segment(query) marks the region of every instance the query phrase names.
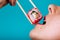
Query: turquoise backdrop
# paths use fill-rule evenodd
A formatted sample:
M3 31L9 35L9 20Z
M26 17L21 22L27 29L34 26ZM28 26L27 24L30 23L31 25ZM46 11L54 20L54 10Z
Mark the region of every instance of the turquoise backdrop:
M35 25L31 25L30 23L25 16L16 3L16 6L10 6L9 4L4 7L0 9L0 40L31 40L29 36L30 31L34 28ZM51 4L60 5L60 0L33 0L34 4L35 3L39 10L42 14L44 16L48 14L48 5ZM29 13L27 12L33 8L34 7L30 4L29 0L18 0L21 4L26 12L27 13Z

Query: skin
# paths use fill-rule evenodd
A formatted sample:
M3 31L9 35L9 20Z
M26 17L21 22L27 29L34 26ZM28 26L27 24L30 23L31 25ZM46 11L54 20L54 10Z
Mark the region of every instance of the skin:
M60 6L50 5L49 4L48 11L49 9L49 13L46 17L46 21L45 19L46 23L47 24L42 25L38 24L36 24L35 28L30 32L30 36L32 39L33 40L60 40ZM16 2L16 0L3 0L4 1L0 2L0 8L4 6L9 3L10 3L10 5L14 6ZM0 1L1 1L1 0L0 0Z
M10 5L14 6L16 4L16 0L0 0L0 8L1 8L7 4L10 3Z
M36 24L35 28L30 32L30 36L32 40L60 40L60 6L53 5L49 5L48 9L49 11L48 15L47 15L45 20L46 22L47 23L43 25L37 24Z

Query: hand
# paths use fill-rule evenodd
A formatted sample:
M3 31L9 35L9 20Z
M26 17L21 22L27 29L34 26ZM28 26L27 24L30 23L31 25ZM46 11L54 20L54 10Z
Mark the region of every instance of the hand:
M16 0L0 0L0 8L6 5L6 4L10 3L10 5L14 6L16 4Z
M45 19L46 23L47 24L42 25L38 24L37 23L35 27L30 33L30 37L34 40L41 40L39 39L44 40L60 40L60 6L50 5L49 4L48 11L49 9L49 13L46 17L46 21Z

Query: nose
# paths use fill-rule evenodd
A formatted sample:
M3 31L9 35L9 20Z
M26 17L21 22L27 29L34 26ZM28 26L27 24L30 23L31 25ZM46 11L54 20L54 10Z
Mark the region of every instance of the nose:
M49 12L49 13L54 14L56 11L57 6L56 6L52 4L51 5L50 4L48 8Z

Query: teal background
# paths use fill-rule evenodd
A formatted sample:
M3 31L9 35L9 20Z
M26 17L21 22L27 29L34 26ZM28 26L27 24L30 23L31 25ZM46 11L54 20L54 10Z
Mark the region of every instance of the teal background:
M31 25L30 23L25 16L16 3L16 6L12 7L14 6L10 6L9 4L4 7L0 9L0 40L31 40L29 36L30 31L34 28L34 25ZM33 1L36 5L42 14L44 16L48 14L48 5L51 4L60 5L60 0L33 0ZM30 4L29 0L19 0L19 1L27 13L29 13L27 12L33 8L34 7Z

